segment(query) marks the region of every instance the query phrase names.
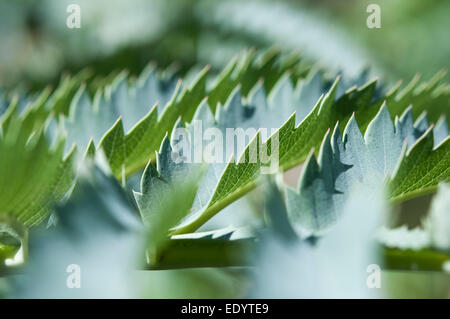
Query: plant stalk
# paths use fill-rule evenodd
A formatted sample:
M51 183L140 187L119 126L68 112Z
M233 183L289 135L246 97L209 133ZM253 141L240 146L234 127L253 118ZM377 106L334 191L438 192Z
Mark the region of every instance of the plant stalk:
M251 239L231 240L211 239L171 239L164 249L152 257L151 255L144 269L151 270L176 269L184 268L217 267L250 266L251 259L255 246L255 241Z
M450 272L450 253L427 249L417 250L405 250L389 248L385 248L383 252L383 264L382 268L393 270L427 271L439 271Z

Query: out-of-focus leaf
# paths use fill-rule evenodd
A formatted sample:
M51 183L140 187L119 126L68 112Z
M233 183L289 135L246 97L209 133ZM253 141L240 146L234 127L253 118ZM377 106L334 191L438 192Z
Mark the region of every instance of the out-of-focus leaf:
M20 97L16 97L14 98L4 114L0 117L0 121L4 135L9 128L15 125L16 121L20 120L21 132L24 136L29 136L34 132L40 130L47 120L49 116L49 112L46 108L46 102L50 93L50 89L44 89L36 98Z
M71 102L80 86L92 76L92 72L88 69L84 69L73 76L67 75L62 76L59 84L52 93L47 102L47 108L49 112L53 112L57 114L61 114L68 115L69 109Z
M238 283L242 283L241 274L218 269L159 271L138 271L145 265L143 244L157 245L162 249L161 244L167 235L167 228L180 217L176 209L186 206L182 201L174 201L171 192L160 198L160 205L153 205L153 214L159 214L160 218L152 217L153 224L142 225L126 194L114 178L106 176L100 170L91 168L82 174L70 200L57 210L57 226L51 229L32 234L33 240L30 249L30 259L24 271L24 275L14 280L14 297L43 298L55 297L60 298L123 298L138 297L169 298L184 297L188 298L201 297L238 297L244 294L243 289ZM73 269L80 269L81 289L71 289L67 286L75 273ZM178 195L186 194L181 192L190 192L195 180L187 180L191 183L180 183L176 184L180 192L174 191ZM161 195L166 193L155 186L151 190Z
M310 11L303 11L295 6L284 2L252 1L243 2L239 1L228 1L215 4L208 2L203 2L199 9L210 14L199 14L199 20L206 25L217 25L219 29L225 32L242 34L253 37L268 43L278 43L285 48L292 48L302 49L308 57L321 61L329 67L337 70L341 68L356 75L367 63L367 57L371 55L343 32L334 26L330 25L327 19Z
M58 138L51 144L41 129L30 135L27 118L23 119L13 115L8 118L8 123L2 122L3 133L0 137L0 215L6 218L10 217L28 227L38 224L49 215L53 206L65 195L72 185L74 180L74 175L72 167L73 157L73 151L63 158L64 140Z
M57 226L48 230L37 230L30 235L30 257L25 269L23 277L15 279L15 297L26 298L100 298L137 297L136 293L131 285L130 275L136 268L141 245L142 229L137 215L127 196L122 190L119 184L111 177L107 177L98 169L90 169L83 173L70 200L57 210ZM69 284L77 284L78 273L80 281L80 289L71 289Z
M433 298L438 299L444 299L449 297L448 287L450 286L450 275L442 272L430 271L426 271L422 272L418 271L382 271L382 281L384 284L385 298L392 298L417 299L429 299Z
M113 84L107 88L104 93L98 93L92 103L87 94L82 88L75 96L71 104L69 119L65 121L68 137L68 146L73 142L83 151L94 145L103 148L115 176L120 179L131 174L144 167L149 158L153 158L153 151L157 149L167 131L169 135L176 120L180 117L185 121L190 121L201 100L210 94L214 109L218 102L224 102L240 80L248 91L260 77L265 76L272 79L270 83L274 83L281 76L288 66L299 62L295 60L286 66L280 66L279 52L268 52L257 57L254 53L240 55L241 63L231 62L210 89L206 88L207 68L200 72L190 88L182 89L180 83L176 84L175 77L171 76L167 79L157 76L155 70L151 69L143 72L139 80L129 88L123 74L119 75ZM151 108L156 102L158 107Z
M120 74L111 85L106 88L101 94L99 90L93 102L83 87L79 89L71 103L69 118L63 122L67 132L68 147L75 142L82 153L89 149L91 143L97 147L102 144L106 155L110 162L112 170L116 177L121 177L125 158L132 161L133 153L139 151L143 143L149 144L161 141L154 135L166 133L160 125L172 125L170 119L164 118L164 114L168 114L174 106L168 108L158 120L158 116L175 93L177 80L173 77L166 79L159 77L154 69L150 68L143 72L140 78L129 88L125 74ZM154 150L150 147L146 155ZM154 107L157 102L160 106ZM163 120L168 123L161 124ZM149 158L144 158L146 163Z
M254 261L254 283L250 296L256 298L363 298L376 297L380 295L380 289L370 289L367 284L369 276L375 269L368 266L379 264L379 259L374 238L374 233L380 216L385 210L381 194L362 192L355 192L343 209L344 216L329 233L322 237L311 241L289 240L281 240L279 235L275 234L268 235L262 240L258 254ZM283 213L279 211L272 214Z

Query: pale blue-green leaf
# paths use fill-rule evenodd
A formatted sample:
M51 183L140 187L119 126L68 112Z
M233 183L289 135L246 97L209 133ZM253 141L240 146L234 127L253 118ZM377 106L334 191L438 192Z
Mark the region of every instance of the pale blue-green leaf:
M374 234L380 217L386 210L382 194L357 190L343 208L344 216L327 235L312 241L282 241L279 236L272 235L267 236L261 240L259 253L254 261L254 284L251 290L250 297L257 298L362 298L379 297L380 289L369 289L367 282L370 274L368 270L370 265L380 265L380 260L377 252Z
M298 190L293 190L289 186L286 190L286 198L288 214L293 226L302 237L321 234L329 228L341 215L343 206L348 198L349 192L356 188L376 189L382 187L385 178L393 172L401 155L405 131L402 126L408 121L397 121L397 128L393 124L386 106L383 106L378 114L370 124L364 138L353 116L344 130L343 141L337 125L330 139L329 131L324 139L319 155L319 163L312 153L307 162L299 182ZM401 118L407 118L406 114Z

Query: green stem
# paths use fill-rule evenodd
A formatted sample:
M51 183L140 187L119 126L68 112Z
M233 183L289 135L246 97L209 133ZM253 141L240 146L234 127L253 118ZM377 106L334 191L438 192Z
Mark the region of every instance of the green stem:
M186 268L211 267L228 267L235 266L246 267L251 266L251 258L255 250L255 239L230 240L208 239L174 239L169 241L167 246L147 263L145 269L150 270L179 269ZM437 271L441 272L446 271L446 263L450 263L450 254L432 250L420 250L420 251L383 248L383 260L382 269L387 270L420 271Z
M148 270L161 270L191 268L208 267L247 267L252 266L251 259L255 250L255 241L252 239L230 240L210 239L174 239L169 241L164 250L148 262L143 269ZM450 263L450 254L442 252L430 250L420 250L420 251L385 248L383 251L383 262L382 266L383 270L422 271L434 271L443 272L445 263ZM19 274L23 273L24 264L9 267L0 264L0 277Z
M24 274L24 265L22 264L11 266L7 266L3 264L0 264L0 278L5 277L11 276Z
M450 264L450 253L442 252L428 249L418 250L405 250L389 248L385 248L383 255L384 268L392 270L406 270L429 271L447 271Z
M254 250L255 241L251 239L233 240L207 239L173 239L166 245L164 250L160 252L155 256L148 258L150 259L146 266L146 270L155 270L204 267L221 267L244 266L250 266L250 257Z
M178 227L174 229L170 232L170 235L177 235L193 233L197 230L210 219L224 208L230 204L243 196L252 190L257 186L257 183L251 182L234 192L230 195L226 197L222 200L218 201L204 211L202 213L199 217L184 225Z

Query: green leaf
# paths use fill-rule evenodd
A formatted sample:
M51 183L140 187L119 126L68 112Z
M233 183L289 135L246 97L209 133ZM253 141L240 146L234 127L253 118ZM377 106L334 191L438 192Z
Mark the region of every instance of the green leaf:
M435 190L439 182L450 182L450 137L445 138L438 146L434 147L433 130L430 128L415 144L410 150L404 152L400 163L389 183L389 197L395 201L401 201L423 194L429 193Z
M160 144L166 132L170 133L176 120L181 116L184 122L189 122L202 99L207 95L211 109L215 112L218 104L226 101L237 85L241 87L242 95L246 96L259 79L264 78L264 86L267 92L271 91L289 78L287 70L299 68L301 64L300 58L295 55L285 56L275 49L258 54L254 50L237 56L224 70L215 81L210 88L206 88L207 70L201 72L190 88L182 89L180 83L175 89L175 80L173 76L167 79L156 74L155 70L150 68L143 72L138 81L128 86L124 73L120 74L112 85L108 86L103 93L97 93L93 103L82 87L75 96L71 105L69 118L64 121L68 134L67 148L76 143L83 154L87 148L93 150L95 146L104 148L114 175L121 180L144 167ZM367 86L360 89L351 87L356 84L365 83L368 73L364 71L359 79L349 81L339 86L336 95L335 120L347 120L352 112L366 106L369 102L378 105L380 99L376 99L382 89L375 86L375 82L370 82ZM298 123L308 114L321 94L327 91L328 84L321 73L311 73L308 81L300 81L305 87L298 85L297 90L302 90L301 99L296 99L294 90L281 93L286 95L283 100L279 99L277 103L299 103L300 107L296 107ZM385 98L395 98L397 107L405 107L417 96L410 93L416 86L410 85L408 90L402 90L402 98L398 98L395 91ZM422 90L419 98L427 98L432 94L438 98L448 96L448 91L437 94L434 90ZM372 111L379 107L368 107L356 117L371 119ZM290 115L282 113L278 118L286 121ZM306 70L295 76L294 81L306 74ZM60 91L64 93L64 82L62 82ZM156 109L150 107L159 100ZM69 91L73 89L73 84L67 86ZM284 112L293 110L283 107ZM439 83L440 78L436 78L435 85ZM61 96L55 92L56 97ZM70 96L70 92L65 93Z
M349 114L356 109L356 117L363 119L369 115L382 98L375 96L380 93L373 80L360 88L340 89L338 78L326 96L320 98L314 107L308 105L308 91L317 94L323 90L324 84L314 74L305 80L299 81L299 89L294 90L289 80L285 77L276 85L269 98L265 97L264 91L260 85L254 88L247 101L242 103L239 89L235 90L229 98L224 107L218 106L215 120L205 102L199 108L192 121L201 120L206 127L214 127L220 129L224 135L226 128L256 129L263 128L275 128L281 126L277 132L279 139L279 170L286 170L297 165L306 159L311 149L319 146L328 128L334 126L339 119L346 123ZM260 177L261 162L249 163L250 149L255 148L259 151L262 144L267 150L271 150L272 137L263 143L259 134L249 134L244 148L234 149L232 153L240 155L238 163L233 160L225 166L219 162L209 166L204 181L200 184L198 199L194 203L194 211L188 219L174 233L185 233L192 232L223 208L255 187ZM423 132L419 124L409 133L413 136ZM412 118L407 117L408 123L402 126L413 126ZM400 103L406 109L407 105L401 102L397 102L397 108ZM301 116L297 119L294 114L296 110ZM209 194L211 189L215 189L213 195ZM340 96L336 97L339 92L346 92ZM242 163L243 159L247 159L246 163ZM188 128L192 129L192 122Z
M21 133L25 136L29 136L35 131L39 130L45 123L49 115L46 105L47 100L50 93L50 89L44 89L35 99L22 98L14 97L11 103L4 114L0 118L0 122L4 133L6 133L14 124L17 119L20 119Z
M255 235L251 228L247 227L237 227L229 226L221 229L217 229L209 231L199 232L188 234L177 235L170 237L173 239L201 239L222 240L233 240L250 239L255 237Z
M384 103L386 103L392 118L403 113L408 107L412 106L412 110L413 118L417 120L425 111L428 119L435 122L444 115L448 120L450 115L449 111L450 101L450 91L447 83L442 82L446 72L441 71L428 81L420 82L420 76L414 77L405 87L401 88L401 81L394 86L383 96L376 93L367 93L367 100L352 106L345 98L346 96L351 97L352 93L344 95L342 100L337 102L337 107L345 112L340 114L340 121L345 124L352 112L356 112L356 119L363 133L366 130L368 125L378 111L380 106ZM350 104L350 109L347 108Z
M323 135L338 120L345 122L351 112L357 110L356 116L363 119L369 115L380 100L377 96L380 92L373 81L362 87L346 89L354 81L338 86L336 82L332 90L313 107L313 103L327 87L321 73L313 73L305 80L301 80L294 91L287 75L282 76L282 70L274 60L275 54L269 53L261 56L261 62L255 62L255 56L245 60L241 67L236 67L233 61L210 91L216 104L226 97L236 81L244 79L247 89L257 78L258 70L273 77L269 86L275 88L268 102L262 89L255 88L246 108L235 106L228 119L222 120L222 129L226 127L239 127L245 122L244 128L280 127L290 117L278 132L286 142L281 145L281 169L284 170L294 166L306 159L310 149L319 145ZM103 148L115 176L122 181L133 172L142 168L159 144L166 132L170 133L176 120L182 115L184 121L189 121L206 93L206 70L201 73L191 89L184 89L180 95L180 85L158 119L158 109L154 108L141 119L143 109L130 101L141 101L139 97L146 96L153 97L154 90L146 91L145 86L153 87L150 80L155 73L151 71L141 77L141 82L128 89L124 75L119 76L115 83L102 94L98 93L93 106L87 96L81 89L73 100L70 121L65 121L70 140L75 138L82 145L81 149L89 148L91 154L95 144ZM238 165L232 162L228 166L218 165L212 170L217 177L221 177L220 181L212 179L207 184L216 191L211 198L198 197L203 204L194 208L194 211L205 210L201 222L205 221L226 205L255 187L261 165ZM247 143L247 149L242 156L246 157L250 146L271 145L271 138L263 145L257 136L252 145ZM127 112L127 117L118 115L123 112L126 104L134 105L138 112ZM228 106L234 98L234 105L240 104L240 96L233 92L228 99ZM242 154L242 149L236 149L234 154ZM399 99L398 105L404 105L403 99ZM219 123L222 116L218 110ZM361 108L371 102L370 107ZM297 111L297 118L291 115ZM140 122L131 127L136 120ZM362 83L359 78L355 83ZM275 82L281 76L281 81Z
M72 167L74 156L74 149L65 157L63 157L64 145L64 140L57 138L51 146L41 129L30 136L27 118L21 119L16 116L10 116L6 128L0 138L0 216L10 216L27 227L39 224L49 215L53 206L64 197L74 182L74 175Z
M151 264L158 264L157 260L159 251L163 250L167 240L167 235L170 229L175 226L190 212L197 190L197 186L202 174L202 166L200 165L189 170L184 165L177 165L172 161L171 154L171 148L169 140L165 137L160 151L157 155L157 168L150 161L144 171L141 181L141 191L134 193L144 225L149 233L149 248L152 259ZM181 198L184 200L174 202L173 198Z
M194 200L198 194L198 185L201 180L203 165L199 164L184 165L180 163L175 163L172 158L173 150L168 138L165 138L159 152L156 157L156 168L150 161L142 176L140 191L134 193L142 219L148 233L147 258L147 269L163 269L220 266L240 266L244 265L251 251L253 240L249 238L251 235L248 230L229 228L207 232L168 237L169 230L176 226L184 218L188 215L192 208Z
M388 196L395 201L395 192L402 192L402 187L408 187L403 196L411 196L425 192L424 185L435 187L441 181L448 179L449 172L436 171L430 172L429 179L424 172L417 173L418 169L413 165L409 165L404 156L406 149L409 154L414 154L421 151L421 140L431 135L430 143L432 147L432 132L429 128L425 133L421 131L427 127L425 118L413 125L412 120L411 108L407 109L403 115L396 121L396 125L392 122L385 104L369 126L363 138L353 116L345 128L343 139L342 139L337 125L330 139L328 133L323 140L318 163L314 155L310 155L300 178L298 190L286 189L286 197L288 214L292 224L303 237L322 234L341 217L342 209L354 189L383 189L388 177L394 174L394 180L389 183L390 192ZM430 159L435 157L445 161L445 157L439 149L429 151L422 160L414 159L415 164L428 163ZM428 184L414 183L414 178L430 182ZM403 174L399 175L400 167Z
M190 121L201 100L209 93L214 107L220 102L224 102L236 85L241 81L246 88L251 88L261 76L272 77L272 84L279 78L286 68L295 64L299 60L294 60L288 64L279 66L279 53L275 51L270 51L258 57L254 52L247 55L241 55L242 64L231 62L208 92L206 91L207 68L200 72L190 88L182 89L179 82L176 88L174 78L165 79L157 76L155 70L144 71L137 83L128 88L124 74L119 75L113 84L107 88L104 93L98 93L93 103L82 87L72 102L69 119L65 123L68 134L68 144L77 143L82 151L86 150L91 143L99 147L103 147L114 174L117 178L121 179L143 168L160 144L166 132L170 133L176 120L180 117L185 121ZM150 109L158 101L157 108Z
M277 48L272 48L266 51L260 52L253 50L247 51L238 55L228 64L217 78L213 86L208 93L208 101L214 113L218 103L224 103L228 98L230 94L237 86L241 86L241 92L246 97L258 81L264 78L264 88L266 92L270 92L281 77L285 76L286 72L292 72L292 69L300 68L302 60L298 54L292 54L288 55L284 54ZM302 73L293 77L294 82L298 79L302 77Z
M359 89L355 88L348 90L334 102L335 88L330 90L327 96L318 102L316 106L310 114L302 121L298 127L294 129L291 118L279 131L280 141L280 167L287 169L301 162L307 156L307 152L321 143L317 141L321 138L321 133L325 134L327 127L333 126L335 122L340 120L345 123L347 117L353 106L353 112L357 111L355 116L363 121L363 125L367 127L369 123L367 120L381 100L395 100L393 109L398 111L403 110L407 110L412 98L405 98L412 96L404 92L410 92L417 86L417 82L404 90L402 94L396 95L394 90L388 93L387 97L376 98L374 87L375 82L370 82ZM422 122L419 118L415 126L412 125L412 115L405 115L401 120L402 124L403 138L409 137L409 139L412 143L412 137L417 137L424 131ZM239 165L230 164L229 171L234 179L224 174L228 190L230 184L242 186L247 183L235 180L243 178L238 169ZM424 88L419 96L422 100L427 93L430 100L434 102L438 105L439 99L436 101L432 98L434 90L430 89L436 85L436 81L434 80L427 84L419 86ZM212 200L212 206L222 198L228 196L229 192L220 191L220 183L216 191L216 198ZM215 213L216 209L213 206L209 211ZM445 124L441 122L441 127L445 128ZM432 153L438 156L442 156L443 154ZM368 106L363 107L365 103L370 103ZM407 113L411 112L415 108L413 107ZM388 103L388 109L391 110L391 108ZM253 187L248 183L250 189ZM388 143L395 143L393 140ZM283 142L283 140L292 142ZM242 190L246 192L247 188ZM216 208L220 208L219 204ZM375 102L369 102L375 100Z
M242 91L246 94L262 76L266 76L268 80L266 87L271 88L277 79L281 77L284 71L289 67L298 63L299 59L292 59L293 61L284 64L280 62L282 58L276 49L257 55L252 51L247 55L243 54L239 56L229 64L208 91L206 85L208 67L201 71L189 89L182 90L178 88L159 119L156 119L157 115L154 109L142 119L126 135L122 131L123 119L118 121L114 127L104 136L100 144L105 147L114 175L120 179L123 175L128 176L132 173L144 167L149 158L153 158L153 151L157 149L166 132L170 135L173 125L180 116L184 122L190 122L201 101L208 95L208 100L211 107L214 111L219 103L224 103L238 84L242 82ZM112 152L112 148L117 149L117 152ZM313 94L310 98L316 98Z
M259 133L255 135L257 129L263 127L269 128L273 124L275 128L283 122L282 116L292 112L285 112L275 113L273 108L277 105L275 102L269 106L266 102L265 94L261 86L258 86L250 98L249 102L243 105L241 94L239 89L235 90L227 102L224 107L219 106L216 112L216 121L207 104L203 103L198 109L193 121L187 128L187 135L182 138L186 141L190 141L189 136L193 137L195 135L196 123L201 123L203 130L212 127L221 131L223 137L227 135L227 129L236 128L245 131L249 130L245 142L237 145L233 143L226 148L222 157L213 163L209 164L204 178L201 182L193 208L193 213L189 216L188 220L199 217L209 219L211 216L202 212L220 200L227 199L219 205L230 200L225 198L231 193L235 192L237 188L231 187L227 184L220 183L220 180L228 180L230 175L241 178L237 186L254 182L254 174L259 171L261 164L248 162L239 166L236 163L236 169L241 171L228 173L229 176L223 174L232 167L233 163L227 164L227 160L231 154L241 154L251 139L253 143L258 143ZM208 144L204 141L194 142L195 143L201 143L202 148L206 148ZM285 106L293 108L294 103ZM216 189L212 197L211 190ZM181 159L184 154L178 154ZM242 156L249 156L245 152ZM289 82L285 81L286 85L290 85ZM291 122L296 118L291 118ZM189 146L194 147L194 143ZM194 150L190 154L194 154Z
M270 97L266 99L264 91L260 85L255 88L246 103L242 104L239 90L234 91L223 108L218 108L215 123L205 106L199 108L197 115L193 120L202 120L207 127L212 125L220 129L225 137L227 128L253 129L255 133L249 135L245 147L235 148L232 153L240 155L238 163L233 160L226 165L218 163L209 166L204 182L206 191L199 194L199 204L193 209L198 213L192 214L190 222L186 222L177 229L176 233L192 232L224 207L255 187L260 175L260 168L269 165L259 162L249 164L250 149L254 148L259 152L262 144L269 153L271 149L272 137L263 144L260 134L255 134L257 129L264 128L269 129L276 129L281 126L277 131L279 147L279 170L286 170L302 162L307 156L311 148L319 145L324 133L330 125L334 125L336 114L333 108L339 80L336 81L325 97L319 97L325 86L316 72L306 79L298 82L297 90L293 88L289 80L285 77L278 84ZM313 108L311 93L319 99ZM211 189L215 189L213 195L209 194ZM226 161L231 154L227 154ZM299 115L296 119L296 111Z
M119 76L103 95L98 94L93 106L84 89L79 90L71 106L71 118L63 123L67 127L68 141L65 148L66 156L59 164L57 172L50 173L43 169L38 170L41 175L33 174L40 178L47 174L44 180L58 179L52 184L53 189L46 191L46 187L42 187L38 190L46 193L34 203L38 208L27 206L27 200L22 203L11 201L5 206L4 210L21 212L26 209L26 216L20 218L25 220L25 225L33 225L38 223L48 216L50 207L61 198L73 182L74 176L72 169L75 158L74 150L68 148L74 139L78 141L78 149L89 148L86 152L92 154L94 149L94 140L102 146L109 159L115 175L120 179L131 171L141 168L158 146L166 131L170 131L176 119L183 114L190 118L201 98L205 96L205 71L200 74L192 89L183 90L180 95L180 84L177 92L171 97L170 83L159 82L153 69L148 69L132 87L128 90L124 75ZM59 106L63 107L64 102L70 100L71 92L81 79L77 78L64 80L49 100L49 90L45 91L41 96L22 110L19 109L18 102L13 103L2 117L2 129L5 136L8 131L15 128L14 117L21 117L20 132L23 138L38 130L51 111L58 111ZM160 119L157 118L158 109L163 110L164 103L160 104L147 114L144 118L140 119L145 108L141 108L138 112L129 112L129 108L136 109L131 102L135 101L142 102L154 97L155 91L162 92L161 100L172 99L163 111ZM121 117L112 128L104 134L109 125L108 121L114 120L114 110L127 114L127 120ZM62 156L64 142L60 141L54 151ZM140 121L126 135L122 126L130 128L135 120ZM40 144L42 152L49 147L42 136ZM30 185L38 181L34 179L30 180ZM42 164L35 158L35 165ZM52 165L53 161L47 161L48 166ZM165 85L165 89L158 88ZM259 67L265 67L264 63ZM19 147L20 143L14 145ZM124 171L124 167L129 169Z
M116 177L121 177L123 161L117 166L118 161L123 159L124 155L123 145L125 138L134 152L142 143L141 139L147 143L161 142L157 138L149 141L148 135L155 135L156 129L164 129L156 124L166 121L166 125L173 125L174 121L170 122L170 119L164 118L164 114L171 113L166 110L158 123L158 112L162 111L176 90L175 85L179 86L174 78L165 79L157 76L155 70L149 69L143 72L139 80L129 87L125 75L121 73L111 85L107 87L103 93L98 92L92 103L84 87L80 88L72 101L69 118L63 122L68 134L67 142L69 148L72 143L76 143L79 149L83 152L88 149L90 143L99 146L102 142L106 144L113 142L119 144L119 159L115 158L111 160L112 170ZM117 130L111 127L115 124L123 127L121 134L117 135ZM108 155L112 158L117 155L109 149ZM159 106L151 109L159 101ZM154 150L148 150L147 155ZM120 117L120 123L116 122Z
M166 203L158 206L158 214L164 218L152 218L152 224L146 224L150 231L147 236L126 194L114 178L107 176L98 168L86 167L81 175L72 196L65 204L58 208L56 213L58 222L51 232L42 230L33 233L33 240L30 251L30 259L19 281L13 281L13 296L24 298L46 297L89 298L148 297L181 296L189 297L196 296L204 297L213 295L222 296L235 296L237 292L237 280L233 274L217 269L146 272L138 271L143 266L147 269L154 261L151 255L147 255L149 262L144 263L143 244L148 240L150 245L154 245L167 235L167 226L180 216L177 209L187 205L180 201L174 201L172 195L185 195L195 190L195 179L188 179L176 185L173 193L167 193L154 187L151 192L166 196L159 199ZM82 289L66 289L68 265L80 266ZM183 258L189 250L183 249L183 244L174 250L169 244L169 262L171 252L178 252L177 256ZM227 240L213 241L213 248L223 247ZM212 266L210 256L197 254L192 256L200 260L209 260ZM223 251L232 254L238 252L225 245ZM177 239L176 243L185 244L187 239ZM215 249L214 254L220 257L219 251ZM194 247L199 247L198 242L193 242ZM178 267L185 267L190 265L185 263ZM192 282L197 282L193 290ZM141 203L146 199L144 193ZM200 245L205 243L200 239Z
M92 76L92 72L88 69L84 69L72 76L68 75L63 75L58 85L52 93L46 102L46 107L49 112L53 112L56 114L61 114L68 115L71 102L80 86Z
M391 115L400 114L406 106L413 104L413 116L416 118L425 111L430 121L435 122L443 115L447 120L450 120L450 84L441 82L446 76L446 71L440 71L432 78L426 82L420 82L420 76L416 75L407 86L406 86L396 94L392 93L387 96L387 102L390 106L389 108Z

